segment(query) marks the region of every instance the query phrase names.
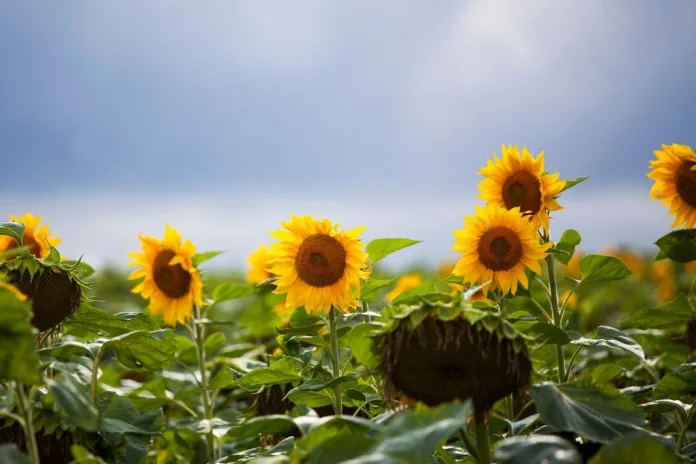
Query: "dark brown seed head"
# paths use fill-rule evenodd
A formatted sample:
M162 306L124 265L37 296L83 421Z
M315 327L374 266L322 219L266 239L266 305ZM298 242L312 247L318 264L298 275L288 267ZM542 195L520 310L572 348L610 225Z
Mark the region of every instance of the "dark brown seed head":
M79 285L66 273L60 270L46 269L42 272L36 274L32 277L28 271L11 271L8 275L8 282L14 285L31 300L33 315L31 322L41 333L55 328L74 312L79 305L82 293Z
M385 387L388 398L392 396L395 389L412 398L432 406L457 400L464 401L471 398L476 408L490 409L495 402L506 396L523 390L529 385L531 373L531 363L524 353L517 353L511 340L504 338L500 340L496 334L474 326L462 317L446 322L430 315L412 332L404 323L386 336L382 351L382 361L385 377Z

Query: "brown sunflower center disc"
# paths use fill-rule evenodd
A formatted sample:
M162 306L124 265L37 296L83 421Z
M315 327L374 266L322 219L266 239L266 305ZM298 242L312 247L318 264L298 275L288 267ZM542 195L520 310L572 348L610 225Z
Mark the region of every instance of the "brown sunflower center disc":
M454 401L472 398L475 407L490 408L497 400L526 388L530 383L531 363L524 353L516 351L512 341L490 332L481 327L477 328L461 317L446 322L430 315L419 326L412 330L405 324L386 335L382 349L382 362L385 378L385 393L390 399L395 388L409 397L431 406Z
M498 226L491 229L484 233L480 239L478 245L478 253L480 261L488 268L495 271L504 271L510 269L520 262L523 252L522 244L517 233L503 226Z
M678 193L682 199L684 201L692 207L696 207L696 171L690 170L696 163L690 162L684 162L679 168L676 173L675 180L676 188Z
M540 182L536 176L526 171L517 171L507 178L503 186L502 193L503 199L507 209L519 207L521 212L527 212L535 215L541 209L542 203Z
M304 239L299 248L295 262L295 266L299 277L307 284L314 287L322 287L329 286L339 281L343 276L346 264L346 251L339 241L335 238L325 234L315 234Z
M13 271L8 274L8 282L14 285L23 293L31 299L33 315L31 322L41 332L52 329L58 325L75 311L79 305L82 293L78 284L65 273L48 269L32 277L28 271L21 272Z
M170 261L175 257L175 253L170 250L162 250L156 257L153 264L153 278L158 288L169 298L180 298L187 294L190 288L191 276L180 264L169 265Z

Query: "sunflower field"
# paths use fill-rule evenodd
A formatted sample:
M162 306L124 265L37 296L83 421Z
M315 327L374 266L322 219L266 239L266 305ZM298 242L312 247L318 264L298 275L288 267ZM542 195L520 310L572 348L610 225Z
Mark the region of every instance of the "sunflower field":
M417 239L388 237L362 242L363 227L344 228L328 219L292 215L250 252L246 273L206 271L206 263L222 251L202 251L166 223L161 237L139 235L140 248L129 255L131 274L115 269L94 270L87 262L60 254L60 240L40 217L27 212L0 225L0 464L197 463L463 463L666 464L696 461L696 355L696 152L689 146L673 144L656 151L647 176L655 182L649 194L669 207L675 221L649 254L622 247L585 254L580 230L554 230L554 216L573 212L563 208L563 193L573 187L580 195L585 177L566 180L544 168L544 154L506 145L481 168L479 205L464 213L462 229L453 231L454 262L434 259L431 267L388 272L380 263L406 247L419 246Z

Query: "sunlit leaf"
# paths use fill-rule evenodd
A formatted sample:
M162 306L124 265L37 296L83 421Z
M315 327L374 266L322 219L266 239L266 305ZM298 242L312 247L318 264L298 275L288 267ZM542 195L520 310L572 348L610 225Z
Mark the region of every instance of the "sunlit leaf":
M587 283L599 281L618 280L626 278L632 273L621 260L613 256L595 255L587 255L580 260L579 265L582 275L582 282Z
M375 239L368 243L366 247L366 251L371 264L373 265L389 255L397 251L421 242L418 240L414 240L406 238L381 238L379 239Z

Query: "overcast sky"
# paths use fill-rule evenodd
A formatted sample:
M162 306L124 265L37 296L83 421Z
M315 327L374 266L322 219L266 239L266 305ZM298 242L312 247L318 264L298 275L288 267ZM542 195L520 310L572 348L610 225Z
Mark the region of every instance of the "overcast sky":
M502 142L546 151L547 166L568 178L590 175L590 180L565 194L551 230L556 237L567 226L580 230L588 250L622 242L646 248L672 224L663 207L649 199L648 162L661 143L696 144L696 1L655 2L626 0L439 1L405 3L399 0L183 2L170 1L68 2L19 2L0 0L0 153L4 175L0 187L0 216L31 211L47 218L64 241L60 251L72 257L84 253L91 262L125 264L125 253L138 247L137 232L160 235L169 221L204 249L225 249L220 265L243 265L246 256L291 214L323 215L348 227L368 225L365 237L403 236L425 241L389 261L395 265L422 259L434 263L451 254L452 230L461 227L463 216L473 213L479 169Z

